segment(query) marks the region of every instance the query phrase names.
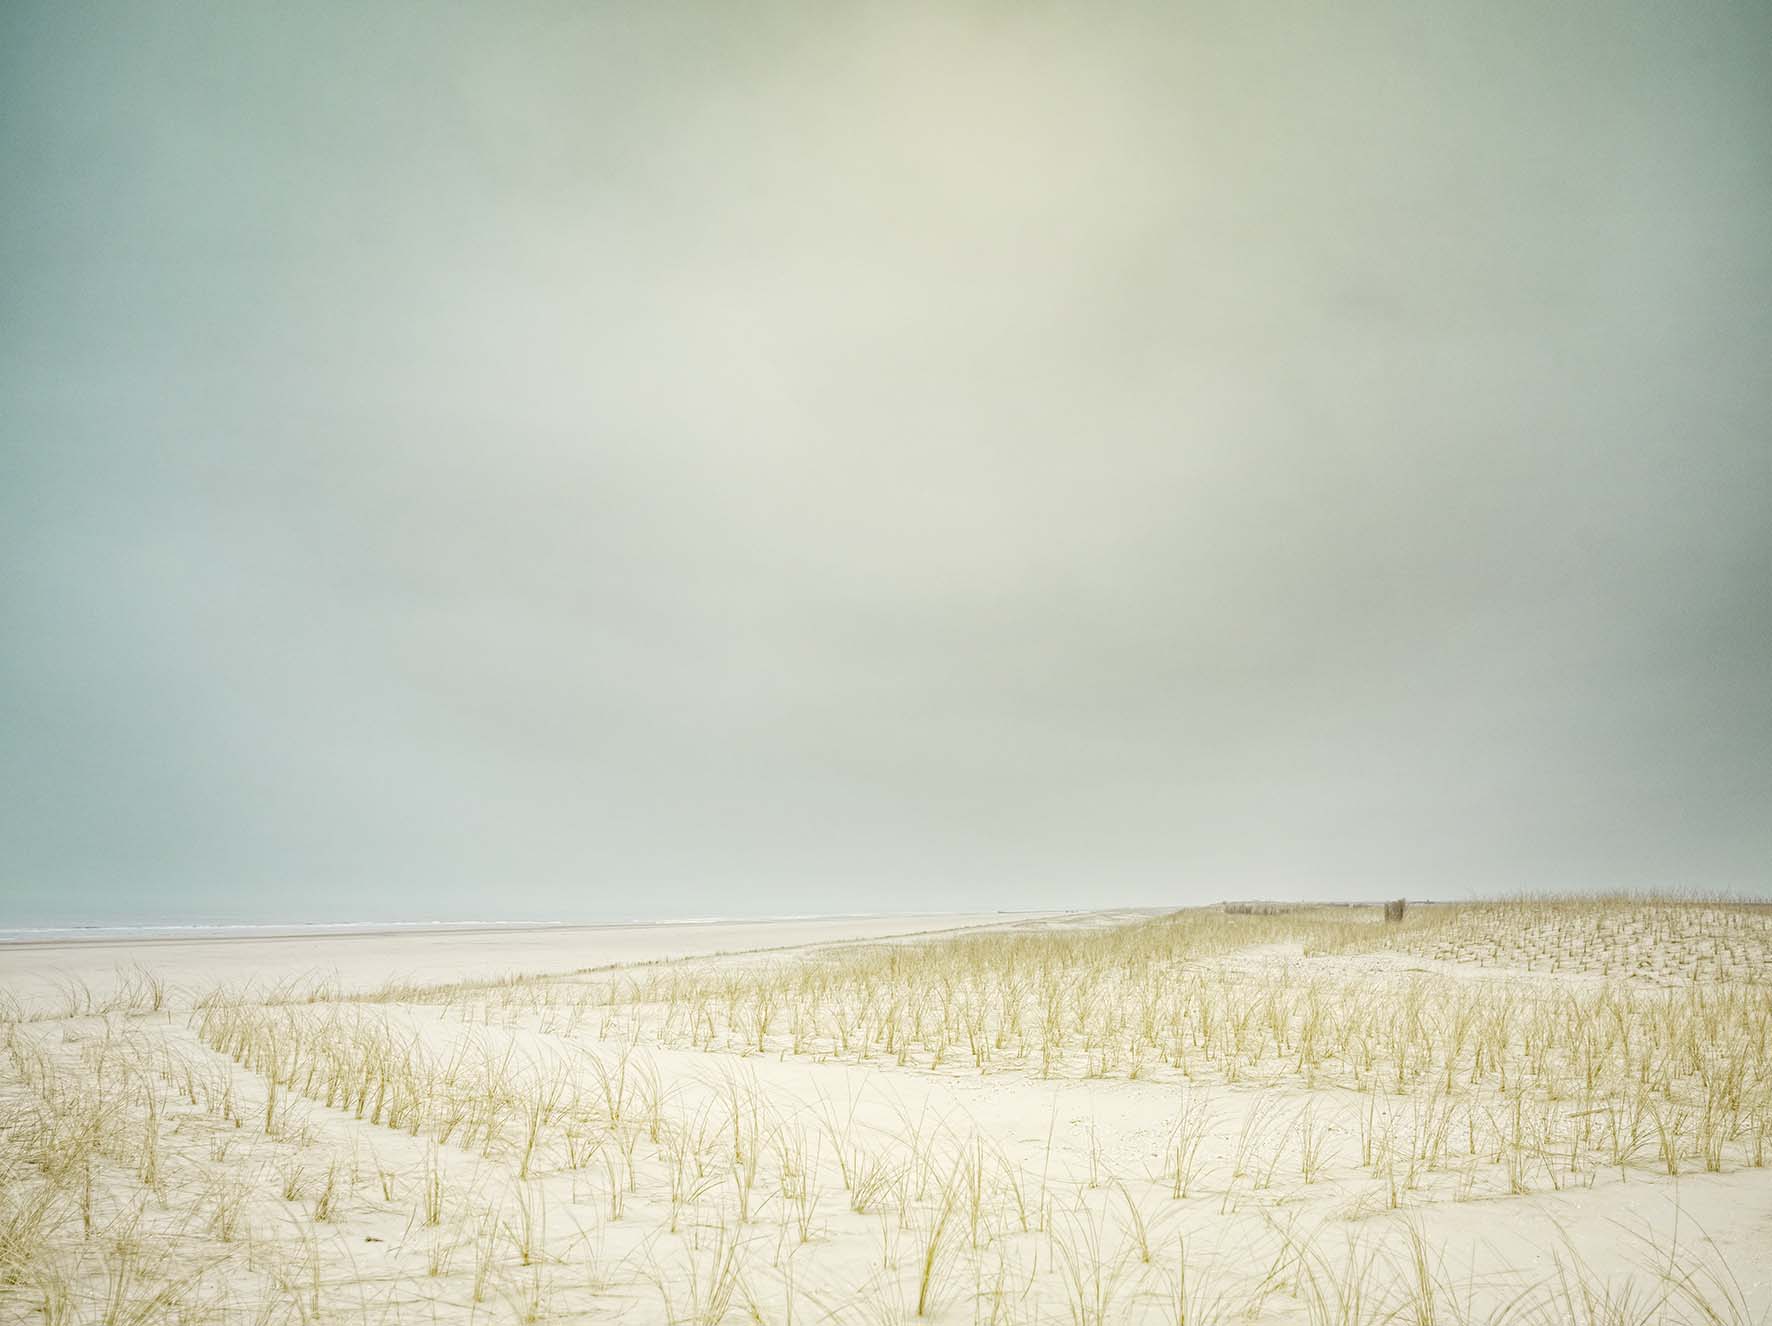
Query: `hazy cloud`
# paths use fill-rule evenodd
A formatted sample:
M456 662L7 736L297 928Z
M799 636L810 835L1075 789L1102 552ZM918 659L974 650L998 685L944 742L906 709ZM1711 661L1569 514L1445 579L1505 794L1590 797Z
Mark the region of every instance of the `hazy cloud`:
M1179 901L1233 895L1672 885L1766 891L1772 850L1772 112L1761 69L1772 20L1764 6L1290 5L528 5L8 5L0 29L0 909L16 918L632 915Z

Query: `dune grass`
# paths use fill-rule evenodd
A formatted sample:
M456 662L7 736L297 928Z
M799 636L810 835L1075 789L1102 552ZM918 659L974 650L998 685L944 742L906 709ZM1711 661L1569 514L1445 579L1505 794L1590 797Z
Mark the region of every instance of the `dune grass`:
M1190 912L1119 927L1004 932L432 987L346 992L326 985L185 993L136 972L105 998L69 981L47 1011L7 1001L0 1031L0 1319L54 1322L536 1321L620 1314L625 1321L1324 1322L1748 1322L1765 1311L1687 1212L1707 1181L1763 1184L1772 1107L1772 989L1757 958L1769 913L1734 903L1623 899L1420 907L1388 926L1377 908ZM1532 1260L1478 1255L1490 1208L1544 1219L1628 1184L1675 1214L1628 1236L1595 1214Z

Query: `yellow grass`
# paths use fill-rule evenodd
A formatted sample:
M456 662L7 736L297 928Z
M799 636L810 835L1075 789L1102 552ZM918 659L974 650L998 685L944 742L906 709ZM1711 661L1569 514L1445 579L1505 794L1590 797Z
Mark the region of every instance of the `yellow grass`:
M104 997L69 979L46 1011L12 998L0 1025L0 1320L62 1322L662 1321L947 1322L1747 1322L1766 1313L1767 1248L1710 1239L1707 1226L1743 1200L1772 1212L1766 1141L1772 1125L1772 912L1749 904L1615 899L1416 906L1391 926L1372 908L1198 910L1126 925L1029 928L431 987L219 989L187 994L144 970ZM1618 1224L1627 1194L1642 1227Z

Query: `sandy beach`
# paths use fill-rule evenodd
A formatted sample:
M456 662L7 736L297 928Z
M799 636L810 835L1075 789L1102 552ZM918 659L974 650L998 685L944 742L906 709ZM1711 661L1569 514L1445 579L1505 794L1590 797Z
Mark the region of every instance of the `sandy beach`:
M370 927L348 931L272 927L247 935L68 938L0 941L0 985L28 1003L54 1000L59 982L80 981L102 1000L133 973L151 972L170 986L188 990L251 984L262 987L283 983L330 984L353 990L392 982L447 983L532 973L555 973L717 954L786 948L1025 923L1034 917L1005 912L589 925Z
M0 1326L1772 1326L1772 3L980 3L3 3L0 21Z
M1759 1321L1772 1306L1766 958L1772 938L1765 908L1620 905L1422 909L1407 927L1385 927L1373 909L840 918L751 923L17 945L0 950L9 1054L0 1073L1 1319L100 1320L118 1302L142 1321L538 1320L961 1322Z

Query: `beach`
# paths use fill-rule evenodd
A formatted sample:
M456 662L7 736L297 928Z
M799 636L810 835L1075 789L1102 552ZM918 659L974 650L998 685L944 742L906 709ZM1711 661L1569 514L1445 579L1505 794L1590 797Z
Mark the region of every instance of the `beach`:
M1772 1181L1768 1181L1767 908L1622 903L1422 908L1393 928L1371 907L936 915L583 927L495 927L15 944L0 950L6 1056L0 1063L0 1320L102 1320L115 1303L141 1321L533 1321L618 1315L625 1321L1310 1322L1587 1320L1585 1304L1615 1302L1629 1320L1752 1323L1772 1307Z

